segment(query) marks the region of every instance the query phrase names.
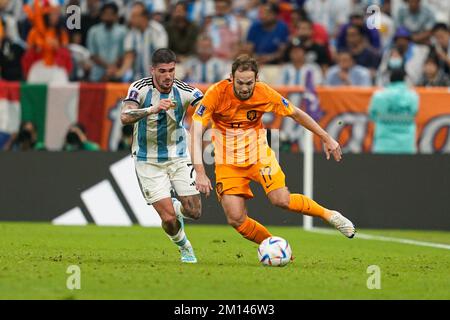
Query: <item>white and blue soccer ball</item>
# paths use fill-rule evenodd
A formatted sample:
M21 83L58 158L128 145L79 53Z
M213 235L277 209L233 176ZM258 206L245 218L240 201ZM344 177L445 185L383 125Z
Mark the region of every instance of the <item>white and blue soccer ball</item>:
M258 252L258 256L259 260L263 265L270 266L284 266L288 264L291 260L292 255L292 251L288 241L280 237L273 236L266 239L259 245Z

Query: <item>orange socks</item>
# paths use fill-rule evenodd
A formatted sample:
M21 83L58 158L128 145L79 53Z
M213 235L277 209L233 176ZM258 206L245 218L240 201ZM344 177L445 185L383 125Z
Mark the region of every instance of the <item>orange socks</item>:
M290 197L289 210L311 216L319 217L327 221L329 221L331 214L329 210L323 207L318 204L313 200L303 195L299 194L291 194Z
M262 225L256 221L248 217L246 217L246 219L239 227L235 228L243 237L258 244L259 244L265 239L272 236L268 230Z

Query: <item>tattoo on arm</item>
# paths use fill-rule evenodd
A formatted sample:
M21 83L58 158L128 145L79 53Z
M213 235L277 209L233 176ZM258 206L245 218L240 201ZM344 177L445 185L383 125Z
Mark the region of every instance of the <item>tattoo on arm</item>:
M149 109L151 108L146 108L138 109L138 105L135 103L131 102L125 102L122 108L121 115L121 120L124 125L127 124L132 124L138 121L147 116L151 113Z

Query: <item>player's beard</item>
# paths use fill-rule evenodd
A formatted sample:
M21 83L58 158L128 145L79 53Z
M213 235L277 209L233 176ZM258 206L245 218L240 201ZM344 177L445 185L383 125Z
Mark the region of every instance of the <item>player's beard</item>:
M233 86L233 90L236 97L240 100L247 100L252 97L254 90L254 86L251 91L244 95L243 95L237 91L234 85Z
M158 81L158 84L160 88L164 91L170 91L172 87L174 79L168 79L170 80L165 79L164 81Z

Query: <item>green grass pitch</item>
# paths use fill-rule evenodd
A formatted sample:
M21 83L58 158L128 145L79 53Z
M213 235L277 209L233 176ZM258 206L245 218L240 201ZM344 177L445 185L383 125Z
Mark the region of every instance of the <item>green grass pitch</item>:
M295 258L294 262L283 268L262 267L257 260L256 245L243 239L229 226L187 225L187 233L194 246L199 263L195 265L181 265L177 250L160 228L145 228L137 226L122 228L89 226L85 227L58 227L45 224L17 223L0 223L0 299L450 299L450 250L396 243L361 239L347 239L339 234L322 234L306 232L297 227L269 227L273 234L286 238L291 244ZM450 244L450 232L364 231L374 234ZM81 290L70 290L66 288L67 268L71 265L79 265L81 272ZM378 265L381 271L381 289L368 289L366 284L369 276L366 268L371 265Z

